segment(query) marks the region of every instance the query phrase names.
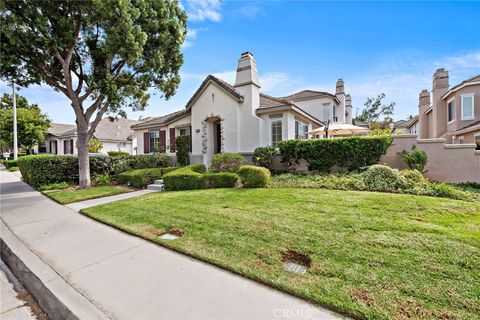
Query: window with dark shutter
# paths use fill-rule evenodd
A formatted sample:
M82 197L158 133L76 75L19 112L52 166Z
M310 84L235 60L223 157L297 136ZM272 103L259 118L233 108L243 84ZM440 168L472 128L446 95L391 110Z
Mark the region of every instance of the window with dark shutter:
M145 132L143 136L143 142L144 150L144 154L146 154L150 153L150 136L149 132Z
M169 129L170 143L170 152L172 152L172 153L176 151L175 146L175 128L171 128Z

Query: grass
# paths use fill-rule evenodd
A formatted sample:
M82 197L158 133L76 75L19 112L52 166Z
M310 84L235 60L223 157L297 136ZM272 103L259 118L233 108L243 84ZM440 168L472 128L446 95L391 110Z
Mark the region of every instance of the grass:
M366 192L313 189L225 189L154 193L124 201L83 209L83 213L93 218L186 254L214 264L353 317L361 319L480 319L480 203L419 196ZM281 256L288 250L308 255L312 262L310 271L304 277L283 270ZM173 228L183 231L185 235L174 241L162 240L157 236Z
M75 202L98 198L120 194L130 192L133 190L122 186L99 186L85 189L75 189L53 190L43 191L44 194L61 204L67 204Z

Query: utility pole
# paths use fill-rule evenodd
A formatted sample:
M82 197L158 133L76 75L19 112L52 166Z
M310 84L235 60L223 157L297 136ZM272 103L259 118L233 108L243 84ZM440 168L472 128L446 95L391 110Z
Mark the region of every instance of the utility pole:
M16 101L15 82L15 80L12 81L13 95L13 129L14 137L13 146L14 160L17 160L18 156L18 146L17 127L17 118Z

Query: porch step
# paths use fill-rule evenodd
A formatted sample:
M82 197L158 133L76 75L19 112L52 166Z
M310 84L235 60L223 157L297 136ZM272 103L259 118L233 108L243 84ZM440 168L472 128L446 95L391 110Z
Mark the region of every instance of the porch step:
M164 189L164 185L162 184L151 184L147 186L148 191L149 190L158 191L163 191Z
M159 184L163 185L163 183L164 183L162 179L158 180L154 180L154 184Z

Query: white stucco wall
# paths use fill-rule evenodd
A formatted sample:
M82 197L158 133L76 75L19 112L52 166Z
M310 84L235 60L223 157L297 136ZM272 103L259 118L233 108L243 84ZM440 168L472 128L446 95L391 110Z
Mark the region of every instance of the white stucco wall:
M296 101L295 104L296 105L314 117L322 121L326 121L329 119L324 119L323 114L323 103L330 103L335 109L335 114L339 113L339 107L335 100L329 97L322 97L320 98L313 99L298 101Z

